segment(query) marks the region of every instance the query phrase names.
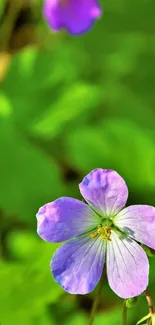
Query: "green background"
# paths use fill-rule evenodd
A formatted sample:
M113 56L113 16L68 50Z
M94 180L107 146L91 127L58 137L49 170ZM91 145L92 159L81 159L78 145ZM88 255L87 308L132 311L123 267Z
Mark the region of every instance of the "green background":
M4 58L10 56L7 71L0 78L0 223L1 237L0 260L0 325L7 325L73 325L83 325L87 323L95 292L84 296L76 296L65 293L54 281L51 275L49 265L53 253L58 245L43 242L36 234L36 220L35 215L40 206L61 196L70 196L81 199L78 186L82 178L95 167L114 169L122 175L129 186L129 197L128 204L148 204L155 205L155 36L155 0L106 0L100 1L105 13L88 34L75 37L71 36L64 32L56 34L49 29L42 16L42 1L29 1L19 14L20 18L16 22L5 51L1 47L0 60L1 69L4 64ZM100 304L93 324L120 325L122 300L112 292L105 279ZM128 311L128 324L133 325L148 312L145 298L141 295L136 306ZM2 45L9 22L5 2L0 0L0 27L4 27L0 35ZM150 257L150 282L149 289L155 299L155 259ZM32 43L31 39L22 44L28 26L31 33L36 34ZM20 32L20 42L16 37Z

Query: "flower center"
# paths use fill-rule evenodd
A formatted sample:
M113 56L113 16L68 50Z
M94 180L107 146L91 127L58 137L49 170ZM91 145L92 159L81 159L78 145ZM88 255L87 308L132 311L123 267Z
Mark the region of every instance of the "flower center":
M107 241L111 241L110 237L111 235L111 227L107 225L108 226L99 225L97 231L93 233L90 234L90 236L92 239L98 237L96 236L100 236L102 240Z

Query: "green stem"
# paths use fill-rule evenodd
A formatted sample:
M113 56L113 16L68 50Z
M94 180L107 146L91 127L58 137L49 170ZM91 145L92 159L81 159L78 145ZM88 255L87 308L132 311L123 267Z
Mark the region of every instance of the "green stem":
M124 301L123 304L122 317L122 325L126 325L127 323L127 312L126 301Z
M23 0L11 0L10 3L8 11L5 19L1 27L0 40L0 50L3 51L7 51L9 46L10 39L13 31L13 29L19 13L23 5Z
M104 279L103 274L99 283L98 288L95 299L94 300L91 312L90 317L88 324L88 325L92 325L94 320L95 314L97 310L98 305L101 293L101 292L103 285L103 283Z

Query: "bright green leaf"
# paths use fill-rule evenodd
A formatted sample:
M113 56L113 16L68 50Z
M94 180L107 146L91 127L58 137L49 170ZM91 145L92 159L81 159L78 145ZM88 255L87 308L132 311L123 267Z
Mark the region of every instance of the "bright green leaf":
M3 82L2 87L9 95L17 95L17 96L30 93L34 95L34 91L38 91L42 89L50 88L62 83L70 82L77 77L77 70L76 66L70 64L70 53L67 49L62 52L61 45L57 44L54 51L40 50L34 47L28 47L24 49L18 53L14 55L7 74Z
M3 15L5 3L5 0L0 0L0 19L2 15Z
M5 262L1 261L0 270L1 293L0 298L0 312L2 324L9 325L10 318L12 320L12 324L17 324L32 325L35 323L42 325L51 324L46 313L45 307L50 303L57 301L63 292L62 288L54 281L49 266L52 256L58 245L46 243L30 232L14 232L8 240L7 246L10 253L14 258L15 262ZM46 324L45 320L49 321Z
M88 318L86 314L82 313L76 313L69 319L67 319L65 324L68 325L73 325L71 324L78 325L86 325L88 322Z
M64 126L76 119L78 124L78 117L86 112L89 114L90 109L98 104L100 97L100 93L99 89L95 86L85 84L81 83L78 83L73 85L68 89L65 90L58 101L49 107L48 111L43 112L41 119L33 126L34 133L45 138L50 138L58 134L63 131Z

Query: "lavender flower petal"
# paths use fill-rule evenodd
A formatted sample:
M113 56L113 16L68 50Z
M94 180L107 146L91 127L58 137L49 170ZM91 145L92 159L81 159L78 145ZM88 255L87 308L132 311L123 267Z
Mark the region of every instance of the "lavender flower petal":
M83 180L80 184L79 187L82 195L85 199L90 205L94 209L100 214L106 216L104 217L114 215L120 211L126 203L128 195L128 190L125 182L121 176L117 172L110 170L102 169L98 168L90 172Z
M124 209L114 218L114 222L116 226L123 230L127 233L133 238L142 243L152 248L153 249L155 249L155 208L151 206L145 205L134 205L128 207Z
M86 294L92 291L95 287L99 281L101 277L103 269L105 256L105 243L100 237L96 239L92 239L87 235L83 235L66 243L59 248L55 253L52 260L51 265L51 269L54 277L56 281L62 286L64 290L72 294Z
M91 27L93 23L101 14L101 10L97 1L98 0L45 0L44 9L44 15L48 22L51 28L57 31L63 28L67 29L67 31L73 34L78 34L82 33L86 31Z
M37 231L40 237L46 241L53 242L62 242L96 227L99 223L99 218L91 208L83 202L72 198L67 197L63 197L58 199L53 202L46 204L40 208L37 214Z
M107 273L109 284L112 290L119 296L124 299L140 295L146 288L148 284L148 276L149 266L147 257L143 249L134 241L130 238L121 238L112 230L111 238L111 242L107 242Z

